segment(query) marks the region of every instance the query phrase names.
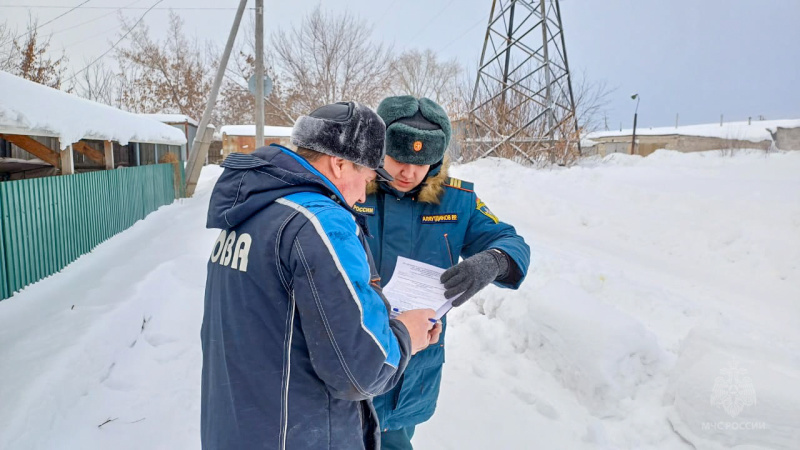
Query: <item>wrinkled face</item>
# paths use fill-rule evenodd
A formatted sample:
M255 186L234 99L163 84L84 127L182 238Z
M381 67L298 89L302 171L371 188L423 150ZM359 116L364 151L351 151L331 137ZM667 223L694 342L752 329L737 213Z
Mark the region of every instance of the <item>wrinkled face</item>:
M401 163L387 155L384 161L384 167L395 180L389 183L396 190L402 192L407 192L413 189L423 181L429 170L430 165L418 165Z
M348 205L352 207L356 203L363 203L366 199L366 188L367 184L375 179L377 175L375 171L365 167L353 163L347 162L341 166L341 176L336 184L338 188L344 197Z

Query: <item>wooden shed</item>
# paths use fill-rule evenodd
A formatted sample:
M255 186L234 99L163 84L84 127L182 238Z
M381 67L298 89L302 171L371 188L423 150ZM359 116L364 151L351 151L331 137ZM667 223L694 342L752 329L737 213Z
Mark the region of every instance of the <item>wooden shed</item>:
M181 114L141 114L141 115L158 121L178 129L184 134L187 142L180 147L180 153L178 154L180 161L187 161L189 152L192 148L193 142L197 134L198 122L189 116ZM213 128L213 125L209 124L209 127Z
M61 174L68 174L158 163L158 153L179 152L186 139L181 131L157 121L85 99L0 71L0 181L22 179Z
M260 146L256 146L255 137L256 125L228 125L223 127L219 130L222 137L222 159L226 158L229 154L234 152L243 153L250 153ZM290 145L290 140L292 127L274 126L264 126L264 142L262 145L278 144L286 146Z

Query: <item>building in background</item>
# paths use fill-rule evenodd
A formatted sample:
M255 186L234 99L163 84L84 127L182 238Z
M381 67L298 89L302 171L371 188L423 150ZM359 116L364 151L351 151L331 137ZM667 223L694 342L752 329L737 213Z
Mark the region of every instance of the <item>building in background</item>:
M178 156L180 161L187 161L189 152L193 144L195 138L197 134L198 122L189 116L181 114L140 114L141 115L153 119L181 130L185 137L187 142L180 147L180 152ZM160 156L156 155L156 161L160 161ZM208 126L213 127L213 125Z
M792 150L800 150L800 120L751 120L747 121L691 125L674 127L636 128L636 147L633 154L646 156L657 150L662 149L690 152L733 149ZM587 155L598 155L603 156L613 153L631 154L632 129L617 131L603 131L590 133L583 137L582 154Z
M255 125L228 125L221 127L220 132L222 140L222 160L232 152L244 153L251 153L257 148L255 140ZM290 145L290 140L292 127L272 126L264 126L264 141L263 145L278 144L286 146Z
M155 120L88 100L0 71L0 181L79 173L157 163L156 154L170 152L179 153L181 146L186 144L186 139L182 132Z

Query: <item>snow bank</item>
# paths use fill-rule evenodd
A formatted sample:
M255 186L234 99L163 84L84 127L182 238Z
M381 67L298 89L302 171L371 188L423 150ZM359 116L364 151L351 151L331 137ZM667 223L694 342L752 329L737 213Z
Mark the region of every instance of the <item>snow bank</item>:
M725 139L745 140L754 142L771 141L772 137L770 131L775 132L778 127L785 128L800 128L800 119L788 119L784 120L774 120L754 121L750 123L746 121L718 123L691 125L686 125L675 127L636 128L636 133L640 136L656 136L679 135L710 137ZM606 137L632 136L632 129L624 129L620 131L602 131L590 133L583 137L586 139L594 139Z
M495 315L506 323L513 336L513 344L517 350L526 354L577 395L578 399L594 414L601 417L618 415L617 408L620 400L636 398L636 387L652 378L659 368L663 353L654 334L630 316L592 296L583 289L562 279L554 279L541 288L528 293L528 298L502 302L495 311L486 312L490 318ZM478 302L485 309L494 307L489 299L489 304ZM503 295L495 290L495 295Z
M216 233L203 227L212 182L222 173L218 166L204 166L195 196L160 208L127 230L106 241L56 274L25 288L0 304L0 426L0 449L170 449L199 448L200 331L208 245Z
M772 153L757 152L685 154L664 151L647 158L619 155L587 161L576 167L535 170L505 160L488 159L452 168L453 175L474 182L479 195L499 218L512 224L532 247L532 265L519 292L490 287L448 315L447 352L441 393L434 418L417 428L413 445L420 450L509 448L602 449L766 448L796 450L799 438L800 302L800 152ZM33 285L0 304L0 448L133 449L199 447L200 322L206 263L216 233L204 228L208 194L220 168L209 165L203 169L196 197L162 208L50 278ZM747 371L757 402L744 405L735 418L710 400L715 381L731 361ZM740 421L765 424L766 429L726 430Z
M717 323L705 324L693 329L683 342L679 359L673 370L665 395L665 402L674 407L668 417L673 427L687 440L699 448L719 449L747 445L769 448L796 448L800 440L800 388L800 346L778 334L723 321Z
M12 134L21 134L58 137L62 149L82 139L109 140L125 145L129 142L155 143L174 145L186 144L186 138L180 130L152 119L94 102L14 76L6 72L0 71L0 132Z
M225 125L220 130L220 134L223 134L231 136L255 136L256 129L254 125ZM272 126L264 126L264 136L269 137L290 137L292 132L292 127Z

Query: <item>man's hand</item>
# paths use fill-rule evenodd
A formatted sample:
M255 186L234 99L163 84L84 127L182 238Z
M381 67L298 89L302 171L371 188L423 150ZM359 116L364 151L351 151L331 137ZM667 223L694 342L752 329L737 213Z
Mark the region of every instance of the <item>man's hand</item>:
M445 271L440 278L446 290L445 297L449 299L461 294L451 305L458 307L508 270L508 260L504 253L495 249L491 249L476 254Z
M438 343L442 330L442 322L437 322L432 329L428 331L429 345Z
M398 315L396 319L400 321L404 324L408 331L411 339L412 355L426 348L430 342L430 336L429 332L435 324L429 320L435 318L436 312L431 309L419 309L406 311ZM438 342L438 334L436 338Z

